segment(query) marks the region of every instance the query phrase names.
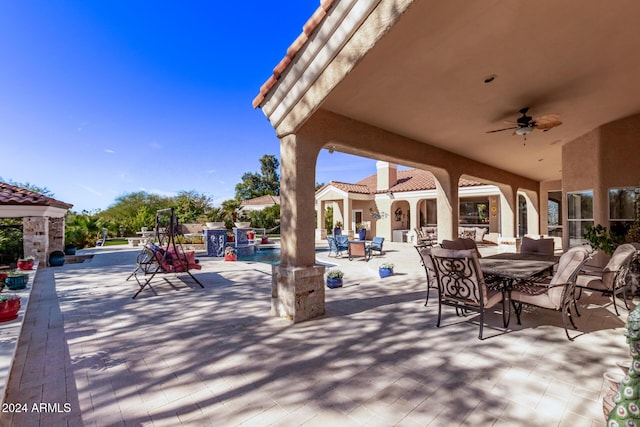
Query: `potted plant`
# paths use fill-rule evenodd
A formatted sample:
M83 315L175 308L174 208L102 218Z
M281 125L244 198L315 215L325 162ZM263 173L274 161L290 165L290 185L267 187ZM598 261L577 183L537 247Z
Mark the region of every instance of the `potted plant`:
M237 259L237 254L235 248L229 246L225 248L225 250L224 257L225 261L236 261Z
M29 256L24 258L20 258L17 263L18 268L22 270L32 270L34 265L35 258L33 256Z
M77 247L73 244L67 244L65 247L64 251L65 255L75 255L77 250Z
M29 274L13 271L9 273L5 279L5 283L7 287L11 290L24 289L27 285Z
M393 275L394 264L390 262L386 262L379 265L379 274L381 278L387 277Z
M590 244L594 250L601 250L608 255L612 255L616 248L621 242L622 239L602 225L599 224L595 226L587 225L585 228L584 237Z
M17 314L21 306L21 300L19 295L13 294L4 294L0 296L0 322L8 321L17 318Z
M343 225L341 221L336 221L333 232L334 236L342 234L341 233L341 229Z
M335 269L329 269L327 272L327 277L326 281L327 287L332 288L337 288L342 287L342 281L344 273L341 270L333 268Z
M63 266L65 262L65 253L61 251L53 251L49 256L49 266L53 267L56 266Z
M360 224L357 224L356 229L359 235L359 240L363 241L366 240L366 232L367 234L366 224L362 223L358 223Z

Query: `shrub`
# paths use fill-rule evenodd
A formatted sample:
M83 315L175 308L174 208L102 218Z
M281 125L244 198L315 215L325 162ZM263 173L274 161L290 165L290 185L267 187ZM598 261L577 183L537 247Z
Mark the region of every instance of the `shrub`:
M341 270L337 269L331 269L327 271L327 278L336 279L341 278L339 279L343 278L344 273Z

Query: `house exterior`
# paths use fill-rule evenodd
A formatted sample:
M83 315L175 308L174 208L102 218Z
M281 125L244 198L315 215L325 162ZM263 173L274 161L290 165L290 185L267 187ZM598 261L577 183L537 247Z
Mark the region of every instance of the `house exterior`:
M268 207L276 205L280 205L280 197L272 195L264 195L259 197L247 200L242 201L241 205L241 209L247 211L258 210L262 210Z
M416 234L413 230L419 227L437 227L437 197L435 177L432 173L419 169L398 170L397 165L379 161L376 165L376 173L356 183L330 182L316 192L316 209L318 216L316 239L324 239L333 231L325 229L325 213L328 206L333 208L333 222L340 221L343 225L343 232L353 237L358 224L363 224L367 230L366 236L369 240L376 235L391 241L416 243ZM498 187L467 179L461 179L459 185L460 203L460 225L467 227L483 227L488 232L499 233L499 202L500 192ZM382 207L388 205L388 210Z
M585 225L625 222L638 201L640 182L640 63L637 18L640 14L640 2L626 1L615 3L541 0L534 3L503 0L489 2L409 0L322 0L252 103L264 112L280 140L282 215L282 262L274 271L272 310L275 315L299 321L324 314L323 267L315 265L315 167L318 154L323 148L429 171L435 175L439 239L456 236L459 224L460 179L472 179L499 187L500 233L506 238L522 234L559 234L565 249L582 242ZM379 199L378 210L390 213L392 201ZM517 120L525 106L531 117L523 127ZM553 129L544 126L549 116L557 117ZM557 206L553 211L545 207L554 202Z

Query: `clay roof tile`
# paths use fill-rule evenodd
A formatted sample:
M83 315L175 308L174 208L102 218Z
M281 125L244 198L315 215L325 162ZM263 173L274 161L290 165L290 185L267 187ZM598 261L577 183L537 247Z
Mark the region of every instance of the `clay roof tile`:
M55 199L24 188L8 184L4 182L0 182L0 205L21 205L44 206L48 206L57 207L65 209L70 209L73 205Z

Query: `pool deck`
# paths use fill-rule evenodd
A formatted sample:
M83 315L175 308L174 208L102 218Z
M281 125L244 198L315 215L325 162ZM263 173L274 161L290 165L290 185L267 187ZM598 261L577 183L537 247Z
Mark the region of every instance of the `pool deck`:
M500 314L487 315L486 339L478 341L476 316L456 317L453 310L444 309L443 327L436 328L437 305L434 292L426 308L424 272L413 246L401 243L385 243L385 255L370 260L327 257L327 252L317 255L321 261L336 262L345 273L344 288L326 289L326 315L295 325L270 315L271 265L254 262L228 262L215 258L201 257L202 270L194 272L205 288L169 274L132 300L137 284L125 280L134 267L137 249L105 247L82 252L96 255L83 263L38 269L7 390L6 403L27 404L27 412L0 412L0 426L270 426L454 426L602 426L603 373L617 370L616 361L628 359L628 348L623 334L627 311L617 318L609 298L587 294L578 302L582 316L576 320L580 334L572 343L566 339L558 312L532 309L523 313L523 323L502 331ZM395 262L395 276L379 279L376 267L384 261ZM32 404L47 403L39 412Z

